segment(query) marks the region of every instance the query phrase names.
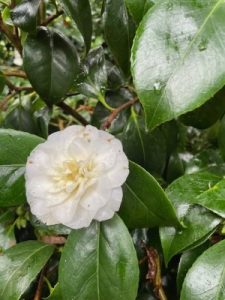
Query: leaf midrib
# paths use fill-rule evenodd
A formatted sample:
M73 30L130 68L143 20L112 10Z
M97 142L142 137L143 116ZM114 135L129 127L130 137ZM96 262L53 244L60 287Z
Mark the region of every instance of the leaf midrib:
M217 8L224 0L218 0L218 1L207 16L202 24L199 29L194 36L193 39L189 45L184 53L182 58L180 60L175 66L174 70L171 74L166 83L161 96L159 99L153 114L150 123L149 121L149 125L150 129L152 126L151 126L154 120L156 113L158 110L158 108L162 101L164 97L167 101L168 105L171 106L171 104L167 97L165 97L166 93L166 88L173 77L176 73L179 67L181 66L188 54L196 40L199 36L202 31ZM173 112L173 116L176 117L176 113L174 111L170 111Z

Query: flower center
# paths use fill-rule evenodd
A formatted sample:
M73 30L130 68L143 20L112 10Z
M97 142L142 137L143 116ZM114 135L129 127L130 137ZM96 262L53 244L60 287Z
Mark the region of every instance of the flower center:
M68 193L74 192L74 191L78 190L79 186L82 184L86 183L87 181L95 176L96 172L94 171L95 165L93 160L83 161L69 160L65 160L61 165L56 167L53 178L60 190L64 190Z

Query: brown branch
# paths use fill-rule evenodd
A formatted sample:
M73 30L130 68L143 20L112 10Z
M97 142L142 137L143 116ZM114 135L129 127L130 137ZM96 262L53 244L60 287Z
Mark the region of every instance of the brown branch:
M167 298L166 296L162 285L161 274L160 259L157 250L152 247L147 247L145 243L143 241L143 247L145 250L147 255L148 265L148 272L146 276L146 280L147 279L153 284L155 296L160 300L167 300Z
M7 77L18 77L26 79L27 77L26 73L24 71L20 70L12 69L8 69L10 70L2 70L3 75Z
M6 78L6 83L9 89L13 91L13 90L17 92L25 91L29 91L27 92L31 91L32 93L33 89L34 88L27 86L15 86L12 82L7 79Z
M41 241L48 244L58 245L62 245L65 244L66 240L66 238L62 236L43 236L42 238L41 236Z
M54 20L60 16L64 13L62 10L59 10L56 14L52 15L45 20L41 23L42 26L46 26Z
M89 124L86 119L82 117L82 116L69 106L66 103L62 102L60 103L58 103L57 106L59 107L66 113L73 116L73 117L83 125L85 126Z
M42 296L42 291L44 280L45 273L46 269L46 265L42 270L39 278L37 289L33 300L41 300Z
M101 129L106 130L104 129L108 129L111 126L112 122L113 122L120 112L127 108L128 108L134 104L138 101L138 98L134 98L127 102L122 105L114 110L112 112L107 118L105 122L102 124Z
M7 25L5 25L2 19L1 14L0 16L0 31L5 34L8 39L16 49L17 49L21 56L22 56L22 46L20 40L15 33L15 36L11 31Z

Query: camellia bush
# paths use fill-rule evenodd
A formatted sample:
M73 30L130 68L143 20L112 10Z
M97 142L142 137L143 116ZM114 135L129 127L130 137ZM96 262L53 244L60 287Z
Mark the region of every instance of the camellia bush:
M225 0L0 0L0 264L0 300L155 300L225 300L225 295L225 77Z

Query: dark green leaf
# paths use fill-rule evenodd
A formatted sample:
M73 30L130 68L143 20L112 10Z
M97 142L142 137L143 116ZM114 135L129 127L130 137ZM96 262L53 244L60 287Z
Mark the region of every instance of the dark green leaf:
M130 74L130 49L132 44L134 29L132 25L125 5L124 0L105 0L104 11L104 25L105 37L108 45L118 64L121 68L126 76Z
M103 223L93 222L90 227L72 232L69 237L61 258L59 272L59 281L63 294L63 299L90 300L110 299L111 300L132 300L136 299L138 283L138 262L131 238L127 229L118 216L114 216L114 218Z
M161 175L165 168L167 156L167 143L164 135L162 131L158 128L152 132L149 131L145 128L144 119L145 118L137 116L133 110L132 114L123 131L122 140L124 150L129 159L144 167L145 169L154 174L155 173Z
M23 30L27 32L30 32L35 30L36 29L37 21L37 17L38 9L40 4L40 0L24 0L14 8L11 12L11 17L14 24L14 25L19 27Z
M158 125L197 108L203 104L225 85L225 48L224 39L217 39L223 35L225 23L224 15L225 13L225 5L224 1L218 0L214 1L208 0L187 1L183 0L167 1L160 2L148 11L137 31L132 52L132 66L135 86L146 113L146 122L149 128L153 128Z
M128 8L130 13L134 19L137 24L141 21L144 15L148 10L151 7L156 3L157 3L157 0L125 0L125 2Z
M64 6L66 11L72 18L76 24L83 37L85 44L86 48L86 52L88 52L90 48L91 44L92 32L92 20L91 9L90 5L89 0L61 0Z
M207 242L206 243L194 249L183 253L180 259L177 275L177 288L179 292L180 293L184 279L189 269L190 269L194 262L205 250L209 248L210 244L211 243Z
M107 74L104 55L104 51L102 47L96 49L94 49L89 53L87 57L82 66L82 70L78 77L77 77L75 82L77 91L84 95L88 97L93 97L98 99L100 97L105 94L105 90L107 81Z
M123 188L124 195L122 205L120 211L120 215L123 219L127 226L131 228L139 228L172 225L179 225L174 209L164 192L156 180L146 171L143 168L132 162L130 162L130 173L126 182Z
M35 241L28 241L19 244L5 251L4 255L0 256L0 296L1 300L19 300L22 295L26 290L37 275L44 266L52 254L55 247Z
M18 106L9 113L6 117L4 121L4 128L9 128L22 131L28 132L33 134L37 133L37 129L34 118L33 119L32 112L26 109L21 106Z
M195 110L184 115L180 117L180 121L184 123L184 124L188 126L192 126L196 128L203 129L207 128L211 126L220 118L221 118L225 111L225 90L224 88L216 94L212 99Z
M53 104L60 101L70 88L75 78L79 71L79 65L78 58L75 47L72 44L65 36L56 32L43 27L38 29L36 36L28 36L24 46L24 68L27 74L29 80L36 91L44 100L50 104Z
M172 153L169 159L166 170L166 181L169 183L173 181L184 174L184 165L178 153L175 151L176 152Z
M216 300L220 300L225 299L225 288L224 283L225 271L224 273L225 265L225 259L224 261L225 253L225 241L222 241L205 251L195 262L191 268L188 272L184 282L181 294L181 300L207 300L211 299Z

